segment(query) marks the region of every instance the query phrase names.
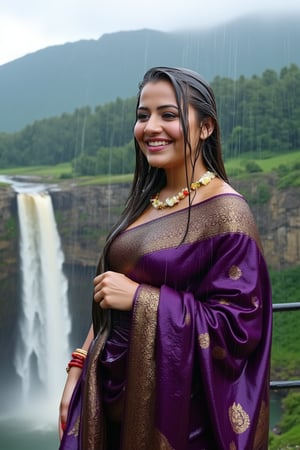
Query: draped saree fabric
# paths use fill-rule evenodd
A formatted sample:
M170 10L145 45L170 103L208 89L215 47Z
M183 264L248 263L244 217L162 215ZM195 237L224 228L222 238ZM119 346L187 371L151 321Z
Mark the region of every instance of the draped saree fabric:
M186 239L181 243L187 224L187 210L180 210L130 229L120 234L111 245L108 263L109 270L120 271L139 283L132 312L103 312L98 305L93 307L96 338L89 352L88 360L70 406L68 423L61 445L60 450L264 450L268 447L269 409L269 367L271 340L271 292L268 274L254 220L244 199L238 195L223 194L191 207L190 223ZM112 429L119 430L119 442L113 446L110 438Z

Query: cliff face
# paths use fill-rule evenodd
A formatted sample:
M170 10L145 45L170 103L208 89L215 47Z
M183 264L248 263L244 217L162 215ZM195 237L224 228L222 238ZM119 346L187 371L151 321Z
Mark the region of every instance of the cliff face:
M0 187L0 281L0 346L3 351L3 358L4 364L1 365L0 378L0 385L5 386L2 382L8 379L13 371L13 359L15 344L15 336L14 331L20 305L19 293L19 273L18 250L18 229L16 199L14 192L9 188Z
M1 269L0 274L0 281L6 279L8 275L16 274L16 259L17 261L16 251L18 244L18 234L17 217L16 198L14 193L10 188L0 187L0 265Z
M126 199L129 188L129 184L120 184L118 185L104 186L94 185L82 187L75 186L51 192L52 200L59 232L65 256L65 262L66 266L95 267L109 230L118 217ZM265 251L265 255L269 266L278 269L299 264L300 258L300 213L299 188L291 188L280 192L269 179L268 192L268 198L258 202L259 197L255 197L256 186L254 182L249 191L249 182L239 182L237 189L244 193L249 202L258 226ZM1 267L0 280L5 280L11 276L17 277L19 272L18 263L18 221L16 195L10 187L1 187L0 192L0 261Z
M249 203L257 224L262 242L266 259L269 267L278 270L294 266L299 265L300 261L300 203L299 199L300 189L295 187L283 190L277 189L277 180L275 176L271 175L267 177L261 175L250 179L239 181L234 185L238 191L242 193Z
M269 266L278 269L291 266L299 265L300 261L300 200L299 202L300 189L294 188L284 191L280 191L274 190L270 201L266 207L254 211L255 215L258 219L258 222L265 251L266 258Z
M51 193L52 200L59 232L61 238L67 266L68 265L85 266L95 266L97 263L108 232L117 219L120 213L128 194L129 184L120 184L111 186L103 185L95 185L83 187L74 187L59 191L55 191Z
M120 185L104 186L68 187L51 193L58 229L62 242L65 259L64 269L69 281L69 303L74 325L70 342L75 346L82 341L90 323L92 298L92 281L99 256L108 231L116 220L127 197L129 185ZM277 269L298 265L300 261L300 215L299 188L292 188L282 191L277 190L274 182L271 178L263 189L259 191L259 183L246 181L238 183L237 187L250 201L250 205L257 222L269 267ZM5 386L5 380L16 378L13 364L13 356L16 344L17 326L21 302L19 255L19 240L17 202L16 193L9 187L0 187L0 339L2 354L5 363L0 373L0 385Z

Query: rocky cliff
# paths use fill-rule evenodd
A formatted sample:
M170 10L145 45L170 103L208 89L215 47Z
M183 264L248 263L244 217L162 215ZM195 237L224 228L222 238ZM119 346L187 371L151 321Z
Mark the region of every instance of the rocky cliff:
M114 185L93 185L82 187L77 186L69 187L60 191L52 191L51 195L57 223L62 242L67 265L86 266L90 266L94 267L96 265L107 234L109 230L116 221L120 213L128 194L129 184L116 184Z
M14 332L20 304L20 299L18 294L19 290L18 232L18 225L16 201L16 197L12 189L0 186L0 282L0 346L3 350L3 358L4 362L1 366L0 377L0 385L2 385L2 379L5 380L13 374L13 359L16 336Z

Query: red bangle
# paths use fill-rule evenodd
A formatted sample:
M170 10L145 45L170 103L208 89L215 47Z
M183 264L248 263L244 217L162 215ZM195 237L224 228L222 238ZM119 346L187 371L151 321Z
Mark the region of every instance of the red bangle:
M72 360L72 361L69 362L68 366L69 368L74 367L78 367L82 369L83 368L83 364Z
M73 357L71 360L71 361L75 361L78 362L78 363L83 365L84 363L84 359L80 359L80 358Z
M76 360L72 359L68 364L66 368L66 372L69 373L71 367L77 367L82 369L84 364L84 362L82 361Z
M72 353L72 357L75 358L82 359L80 360L85 360L86 358L87 357L83 355L75 351L75 352Z
M76 349L76 350L72 352L72 358L68 364L66 368L67 373L68 373L71 367L77 367L81 369L83 368L87 355L87 351L83 349Z

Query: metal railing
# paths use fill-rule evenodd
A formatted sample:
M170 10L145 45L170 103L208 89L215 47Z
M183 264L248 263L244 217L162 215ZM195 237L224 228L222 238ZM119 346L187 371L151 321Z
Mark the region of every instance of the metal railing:
M281 389L300 388L300 380L293 380L279 381L271 380L270 383L270 389L276 390ZM273 304L273 312L278 312L291 311L300 310L300 302L295 302L291 303L285 303Z

